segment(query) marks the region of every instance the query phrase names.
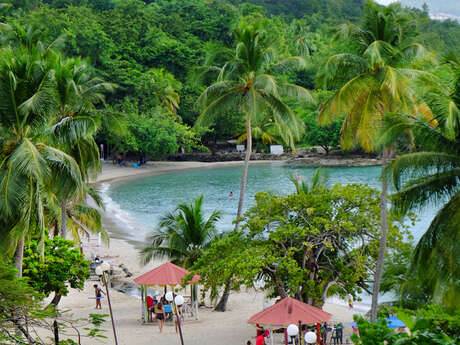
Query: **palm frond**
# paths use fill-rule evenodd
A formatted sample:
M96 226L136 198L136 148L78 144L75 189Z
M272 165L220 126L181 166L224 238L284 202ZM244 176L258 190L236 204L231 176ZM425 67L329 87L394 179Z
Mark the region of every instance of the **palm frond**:
M450 170L416 178L407 182L401 190L392 196L392 204L395 211L400 214L405 214L407 211L415 209L420 210L427 206L439 204L444 202L453 196L458 190L459 184L460 168Z
M451 303L456 300L448 297L454 293L458 299L460 297L457 286L460 275L460 250L459 246L460 242L460 207L460 194L458 191L438 213L431 223L428 229L419 241L416 247L413 259L413 268L421 280L431 291L435 300L449 306L457 304L458 307L458 302Z

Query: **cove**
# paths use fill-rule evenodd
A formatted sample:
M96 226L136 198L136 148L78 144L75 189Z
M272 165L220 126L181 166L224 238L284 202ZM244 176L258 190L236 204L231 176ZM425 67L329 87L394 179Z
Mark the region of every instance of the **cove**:
M182 171L118 182L111 185L106 184L102 185L103 198L106 204L107 213L111 215L117 226L122 232L125 239L143 242L146 236L156 225L159 219L168 212L172 212L179 203L189 203L201 194L204 195L203 206L205 214L209 215L213 210L221 210L222 218L218 224L218 229L222 232L233 228L232 222L236 214L242 170L241 166L229 167ZM273 162L273 163L253 165L249 167L247 190L245 198L245 209L254 204L254 196L259 190L278 194L294 193L295 189L288 176L301 176L306 181L313 176L316 168L300 164ZM327 177L325 184L329 186L339 183L344 184L359 183L368 185L379 190L381 166L369 166L367 167L322 167ZM416 241L424 233L435 214L436 209L428 209L418 215L419 220L410 229ZM233 197L228 196L233 191Z

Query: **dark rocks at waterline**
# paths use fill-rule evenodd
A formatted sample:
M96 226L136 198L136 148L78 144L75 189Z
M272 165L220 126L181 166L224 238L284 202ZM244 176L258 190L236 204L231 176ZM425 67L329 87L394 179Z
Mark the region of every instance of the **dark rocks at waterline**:
M245 159L245 153L235 152L217 152L213 153L207 152L191 152L193 153L176 154L172 154L165 158L169 161L187 161L210 162L242 161ZM276 155L264 153L251 153L251 160L286 160L293 156L289 154Z
M365 166L380 165L381 161L377 156L369 154L351 154L335 153L327 155L319 153L302 152L300 149L297 154L286 153L281 155L276 155L265 153L251 153L251 161L266 160L295 162L315 166ZM214 162L243 161L245 157L245 153L233 152L217 152L213 153L205 152L191 152L193 153L173 154L166 157L166 160L171 161L187 161Z

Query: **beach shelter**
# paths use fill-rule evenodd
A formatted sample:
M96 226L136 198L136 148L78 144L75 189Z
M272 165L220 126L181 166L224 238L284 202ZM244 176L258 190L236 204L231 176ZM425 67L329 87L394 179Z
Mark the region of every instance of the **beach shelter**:
M183 283L183 278L191 272L170 262L167 262L144 274L134 279L134 282L141 287L141 294L142 314L144 322L147 322L148 315L147 312L147 305L146 300L148 287L158 286L165 287L169 286L173 288ZM198 318L198 307L197 298L194 298L194 294L192 292L192 308L194 309L195 317ZM200 276L196 275L187 283L191 286L200 280Z
M315 324L329 321L332 315L320 309L290 297L286 297L268 308L252 316L247 322L250 324L257 324L263 326L269 326L270 331L275 327L286 327L291 324L302 325ZM272 343L273 341L273 336L271 335Z

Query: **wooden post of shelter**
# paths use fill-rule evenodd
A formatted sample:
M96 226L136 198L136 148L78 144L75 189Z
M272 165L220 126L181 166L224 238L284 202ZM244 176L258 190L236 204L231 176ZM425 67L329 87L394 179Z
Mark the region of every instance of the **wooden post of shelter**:
M145 311L144 306L145 302L144 297L144 286L142 285L140 286L141 300L141 313L142 317L141 318L143 323L145 323Z

